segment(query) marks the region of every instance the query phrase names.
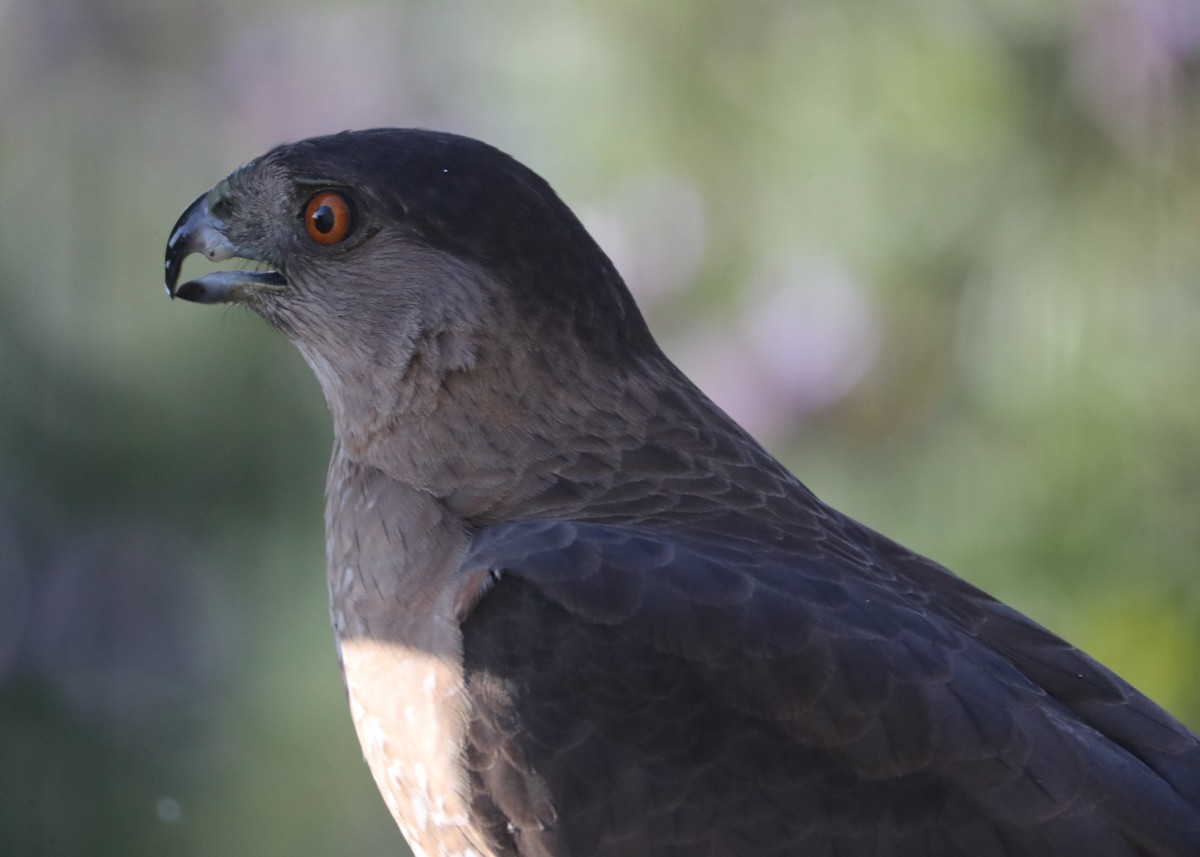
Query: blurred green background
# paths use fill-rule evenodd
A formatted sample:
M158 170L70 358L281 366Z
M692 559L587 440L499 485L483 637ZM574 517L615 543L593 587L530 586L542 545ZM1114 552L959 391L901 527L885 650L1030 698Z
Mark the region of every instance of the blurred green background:
M181 209L228 171L277 142L350 127L421 124L487 138L546 176L616 259L669 354L830 503L949 566L1101 658L1191 725L1200 728L1200 12L1197 0L796 0L748 3L290 3L241 0L0 0L0 795L0 855L387 855L405 851L359 757L336 667L325 608L321 496L330 430L317 385L289 344L249 314L168 302L160 281L164 239Z

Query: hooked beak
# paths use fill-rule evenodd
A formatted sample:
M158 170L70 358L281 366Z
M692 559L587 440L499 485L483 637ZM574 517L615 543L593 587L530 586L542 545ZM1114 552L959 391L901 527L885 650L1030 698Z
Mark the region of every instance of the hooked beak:
M194 253L201 253L213 263L236 257L256 260L254 256L240 249L229 240L224 231L224 223L212 213L209 202L211 193L207 192L193 202L178 219L167 243L165 258L165 282L168 296L199 303L237 302L256 292L264 290L281 291L286 285L286 279L278 271L216 271L178 285L178 281L184 259Z

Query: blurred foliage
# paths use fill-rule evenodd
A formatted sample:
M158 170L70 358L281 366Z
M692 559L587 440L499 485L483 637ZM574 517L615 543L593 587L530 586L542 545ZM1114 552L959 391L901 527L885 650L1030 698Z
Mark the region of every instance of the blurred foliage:
M295 4L233 0L0 0L0 646L0 853L25 855L394 854L404 850L359 758L336 669L324 607L322 485L330 432L317 386L289 346L246 313L173 305L161 295L162 242L179 211L226 172L276 142L348 127L419 124L467 133L496 143L547 176L616 258L670 354L831 503L946 564L1096 655L1192 725L1200 728L1200 216L1199 6L1191 0L970 0L768 0L753 4L694 2Z

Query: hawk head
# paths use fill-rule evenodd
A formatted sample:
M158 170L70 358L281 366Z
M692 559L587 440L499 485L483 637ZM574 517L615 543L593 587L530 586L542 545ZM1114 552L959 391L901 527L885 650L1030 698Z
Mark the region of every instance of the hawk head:
M187 208L172 230L165 253L167 294L194 302L243 304L293 339L318 376L337 425L356 428L389 422L406 409L434 407L422 390L444 389L448 375L484 367L494 374L523 367L522 376L536 380L539 368L561 375L575 364L617 366L658 351L637 307L613 265L544 179L492 146L458 135L411 129L376 129L315 138L278 147L231 173ZM216 271L179 283L183 260L195 252L215 262L236 257L255 263L250 269Z
M314 346L348 323L358 339L378 327L389 337L449 328L465 321L511 324L510 335L577 341L598 352L624 353L646 346L651 337L617 271L571 212L541 177L500 151L476 140L451 134L411 129L377 129L320 137L280 146L231 173L186 209L171 232L166 255L167 294L199 303L244 303L303 345ZM258 270L219 271L179 284L183 259L194 252L216 261L237 257L257 263Z

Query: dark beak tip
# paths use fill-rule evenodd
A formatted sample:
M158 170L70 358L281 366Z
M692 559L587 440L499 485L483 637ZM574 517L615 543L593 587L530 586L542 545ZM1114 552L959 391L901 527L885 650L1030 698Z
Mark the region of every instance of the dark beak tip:
M198 197L180 216L173 227L167 242L164 263L164 276L167 294L171 299L179 294L177 286L184 258L193 251L192 243L196 217L206 208L207 192Z
M190 302L203 303L208 302L205 300L207 293L205 287L200 283L196 281L189 281L174 289L170 296L173 298L179 298Z

